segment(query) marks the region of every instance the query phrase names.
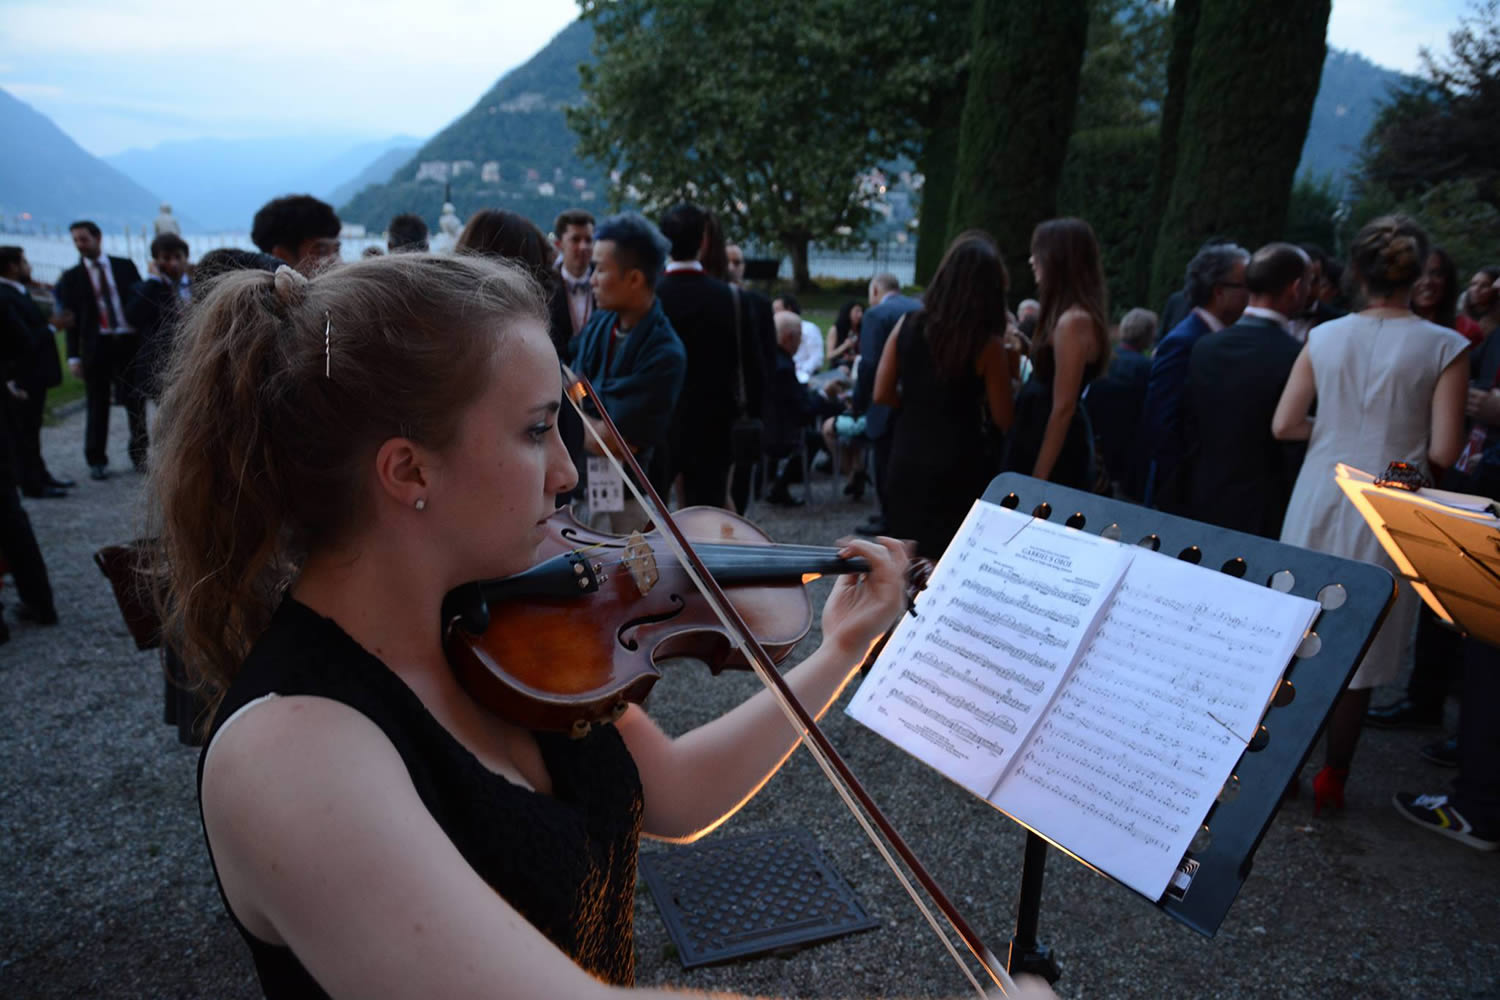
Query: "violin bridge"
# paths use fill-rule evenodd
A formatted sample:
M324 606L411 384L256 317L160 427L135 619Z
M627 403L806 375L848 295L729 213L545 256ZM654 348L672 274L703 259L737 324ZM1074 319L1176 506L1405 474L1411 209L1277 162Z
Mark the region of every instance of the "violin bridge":
M641 596L647 595L660 578L653 551L640 532L636 531L629 535L624 546L624 554L621 561L631 574Z

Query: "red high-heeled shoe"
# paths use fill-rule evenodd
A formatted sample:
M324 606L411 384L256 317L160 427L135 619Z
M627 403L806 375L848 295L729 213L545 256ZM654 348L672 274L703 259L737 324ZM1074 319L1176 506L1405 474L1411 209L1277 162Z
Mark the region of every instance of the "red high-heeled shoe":
M1325 805L1338 810L1344 809L1344 789L1350 769L1325 766L1313 778L1312 785L1314 796L1314 815L1316 816Z

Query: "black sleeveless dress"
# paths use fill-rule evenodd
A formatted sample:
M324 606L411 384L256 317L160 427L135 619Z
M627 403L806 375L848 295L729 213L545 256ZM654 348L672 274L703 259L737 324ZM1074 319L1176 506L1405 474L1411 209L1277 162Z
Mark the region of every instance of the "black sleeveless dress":
M554 788L551 797L525 789L488 770L436 720L402 680L331 621L287 597L254 647L220 707L208 740L242 706L266 694L320 696L346 704L373 721L397 749L425 806L469 864L508 902L582 968L609 983L628 985L634 982L633 908L638 844L643 810L641 785L633 759L614 726L597 727L581 741L553 733L534 733ZM327 997L289 948L260 941L237 920L225 898L226 909L250 948L263 990L269 999ZM203 764L199 761L200 804Z
M898 335L901 407L894 426L885 502L890 535L916 540L918 554L935 560L941 556L975 501L998 471L999 436L987 422L984 380L971 370L958 379L945 378L937 371L926 333L926 312L908 314Z
M1017 394L1013 424L1007 436L1003 470L1032 475L1052 411L1055 366L1051 343L1042 345L1033 359L1033 374ZM1095 472L1093 434L1086 408L1080 398L1059 454L1047 481L1088 492L1094 488ZM1086 366L1082 376L1080 397L1103 370L1102 362L1096 361Z

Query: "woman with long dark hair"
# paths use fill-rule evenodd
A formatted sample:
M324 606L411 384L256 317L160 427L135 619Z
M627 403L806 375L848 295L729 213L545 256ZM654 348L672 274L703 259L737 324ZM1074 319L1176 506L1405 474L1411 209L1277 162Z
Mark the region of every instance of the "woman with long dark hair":
M542 287L549 301L562 290L557 270L553 266L555 251L539 228L530 220L514 212L501 209L480 209L473 214L463 228L454 247L454 253L476 254L522 266ZM566 363L571 360L568 344L572 329L549 329L549 335L561 360Z
M989 234L974 229L960 234L949 247L924 296L922 309L901 318L886 341L875 377L873 400L901 411L894 428L885 499L890 533L916 541L918 554L935 559L942 554L974 502L997 471L998 442L993 438L1010 426L1013 412L1012 387L1016 356L1004 347L1008 321L1005 297L1009 280L999 251Z
M1089 223L1073 217L1045 221L1033 231L1031 265L1039 290L1041 310L1031 349L1033 373L1017 397L1015 424L1008 438L1004 468L1079 489L1091 489L1095 476L1092 434L1081 400L1084 389L1107 368L1109 353L1108 298L1097 239Z
M826 363L829 368L851 364L858 352L859 334L864 311L864 304L851 299L841 307L834 324L827 332L826 355Z
M1457 304L1460 292L1456 264L1444 249L1434 246L1429 251L1421 276L1413 287L1411 298L1411 309L1416 316L1436 325L1451 329L1456 328Z

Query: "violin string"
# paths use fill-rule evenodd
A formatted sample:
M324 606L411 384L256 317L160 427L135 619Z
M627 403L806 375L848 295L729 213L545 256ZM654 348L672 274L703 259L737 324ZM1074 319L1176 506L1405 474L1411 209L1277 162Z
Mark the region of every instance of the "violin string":
M786 700L782 691L763 674L767 667L747 650L726 612L700 578L671 532L661 532L663 537L684 570L706 599L709 606L729 634L736 637L737 646L798 735L799 740L809 751L868 838L944 946L957 967L982 1000L987 996L985 989L956 948L946 932L891 853L884 840L867 817L842 778L799 720L795 710ZM984 956L975 955L1005 995L1014 991L1014 983L992 954ZM655 514L655 508L624 469L616 465L625 486L645 511ZM584 425L611 461L618 462L591 421L584 419Z

